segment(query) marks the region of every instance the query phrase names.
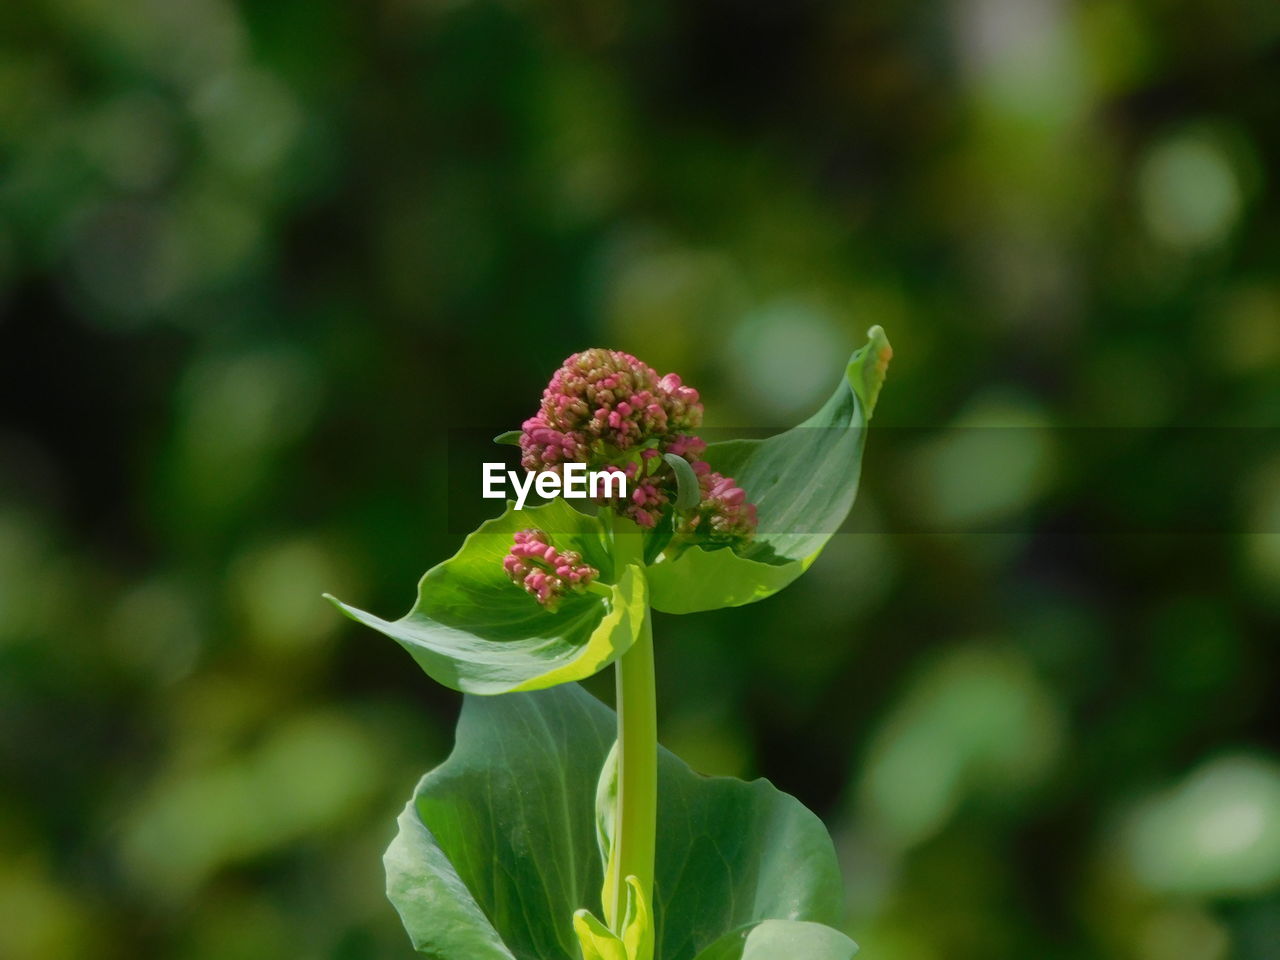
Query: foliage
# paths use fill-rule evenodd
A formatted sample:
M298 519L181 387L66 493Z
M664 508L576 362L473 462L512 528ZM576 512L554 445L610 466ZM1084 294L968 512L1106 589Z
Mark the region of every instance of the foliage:
M1254 3L707 4L298 3L33 1L0 5L0 902L3 957L380 960L411 954L377 863L413 777L445 757L460 698L423 680L394 646L338 618L314 595L339 583L373 610L401 610L405 585L485 517L443 501L454 457L443 423L499 430L518 422L546 370L584 343L609 343L688 374L729 428L789 425L822 403L848 342L874 322L890 328L901 359L880 405L854 517L803 579L765 602L696 617L657 617L664 742L704 773L769 777L831 823L847 884L848 931L875 960L1045 957L1054 960L1272 960L1280 901L1266 852L1280 818L1272 663L1279 630L1275 414L1280 388L1276 4ZM1259 823L1255 844L1222 824Z
M655 606L706 609L763 598L807 568L848 513L857 489L865 431L892 352L878 326L848 364L831 399L802 425L768 440L709 447L713 469L727 463L742 480L724 480L764 521L748 538L726 543L679 540L673 532L706 504L690 463L670 452L677 494L647 530L607 505L586 515L560 499L525 511L512 504L469 536L459 553L423 575L415 607L392 623L331 598L346 615L395 639L438 681L472 695L509 694L558 686L591 676L617 660L617 715L611 715L580 690L517 699L507 711L468 702L451 759L423 779L387 855L388 890L418 951L437 960L579 960L683 960L748 953L777 960L801 950L815 950L820 960L849 960L857 946L837 931L842 899L834 852L820 822L799 803L764 784L703 780L657 745L649 581L655 575ZM612 386L620 375L656 385L656 375L635 358L596 351L570 357L552 379L566 428L608 423L607 411L591 415L595 404L619 404L630 415L643 401ZM560 458L565 436L543 420L525 422L540 446ZM563 596L541 589L559 565L586 577ZM703 416L697 393L682 386L682 412ZM599 840L600 871L587 871L586 840ZM692 580L686 557L711 557ZM541 579L532 594L521 587L530 573ZM779 565L793 568L784 582L773 579Z
M386 855L389 892L419 952L440 960L500 958L576 959L578 944L568 920L579 907L598 899L603 870L592 813L601 769L617 732L614 713L573 684L540 693L467 699L459 725L457 748L447 761L424 777L400 820L400 832ZM774 947L752 946L765 958L805 949L809 938L820 937L828 953L804 954L820 960L849 960L854 945L834 931L818 935L810 929L839 923L843 908L834 851L822 823L795 800L765 782L701 777L665 750L660 757L657 883L658 960L699 960L738 956L728 948L766 921L809 921L800 940L774 928Z
M648 599L645 581L632 568L616 570L599 519L578 513L562 499L517 511L513 505L469 536L457 555L428 571L421 579L417 603L407 616L393 623L334 600L352 619L385 633L402 644L434 679L456 690L480 694L536 689L592 676L627 650L635 640ZM516 531L527 528L550 530L563 548L577 550L587 562L602 570L610 589L608 597L588 594L572 597L555 613L548 612L512 586L501 566Z

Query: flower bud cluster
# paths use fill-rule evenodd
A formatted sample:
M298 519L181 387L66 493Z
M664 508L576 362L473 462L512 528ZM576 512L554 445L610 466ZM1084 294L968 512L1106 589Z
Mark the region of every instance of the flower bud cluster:
M583 462L591 468L624 472L628 482L627 499L602 501L641 526L653 527L675 495L675 477L661 455L669 451L693 460L705 447L705 443L690 432L701 425L703 410L697 391L672 373L660 377L651 367L626 352L595 347L570 356L554 374L543 395L538 413L524 422L521 435L522 464L527 471L559 471L565 462Z
M582 592L598 575L598 570L582 561L581 555L573 551L558 551L549 541L545 533L535 528L516 532L512 546L503 561L503 568L512 582L522 587L544 607L552 611L556 609L562 597L571 592Z
M522 424L522 465L529 471L554 469L564 462L607 462L652 440L672 438L701 426L703 410L696 390L684 385L676 373L659 378L653 369L628 353L595 347L570 356L554 374L543 395L538 413Z
M752 537L756 527L756 510L733 480L715 472L701 459L707 444L692 432L701 426L703 411L698 392L672 373L660 377L653 369L628 353L596 347L570 356L556 372L544 391L538 412L523 423L520 441L523 468L530 471L560 471L564 463L582 462L591 469L621 472L627 477L627 497L599 501L645 528L653 528L676 500L678 484L675 472L663 457L667 452L685 458L695 469L701 493L700 504L676 518L676 533L688 540L726 542Z

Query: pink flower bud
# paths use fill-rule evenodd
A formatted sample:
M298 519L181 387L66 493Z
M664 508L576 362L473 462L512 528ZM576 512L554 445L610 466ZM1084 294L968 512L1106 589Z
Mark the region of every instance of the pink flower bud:
M580 555L573 551L558 551L544 532L534 529L516 531L510 551L503 560L503 569L512 582L522 587L541 605L552 611L557 608L562 597L571 592L582 590L599 575L596 569L582 562Z
M718 475L701 459L707 444L693 433L702 423L703 410L698 392L673 372L661 377L652 368L625 352L594 347L568 357L544 389L539 411L522 425L521 464L528 470L559 470L564 463L585 463L592 469L624 472L628 482L627 496L600 500L643 527L651 527L670 514L678 485L674 471L661 457L670 451L688 460L700 482L700 504L676 517L677 532L702 539L728 540L751 537L756 525L756 510L733 479ZM577 584L575 577L560 570L564 565L577 572L579 560L556 564L544 550L523 552L518 539L511 555L543 565L554 580L549 602L554 602L558 591ZM540 579L530 593L545 593L548 585Z

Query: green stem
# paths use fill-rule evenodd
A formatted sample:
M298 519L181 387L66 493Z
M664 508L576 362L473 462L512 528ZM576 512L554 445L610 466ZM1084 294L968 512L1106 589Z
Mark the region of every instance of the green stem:
M641 630L633 645L616 663L616 703L618 720L616 817L613 833L613 861L615 865L606 913L612 924L620 928L625 914L626 877L635 875L648 903L652 904L656 837L657 791L657 734L655 672L650 608L646 605ZM620 563L632 562L642 566L640 537L633 534L615 535L615 560Z
M618 790L614 838L617 869L614 878L612 915L620 925L625 909L625 877L635 875L648 903L652 902L656 836L657 748L655 676L650 614L646 608L642 630L631 649L617 661L618 765Z

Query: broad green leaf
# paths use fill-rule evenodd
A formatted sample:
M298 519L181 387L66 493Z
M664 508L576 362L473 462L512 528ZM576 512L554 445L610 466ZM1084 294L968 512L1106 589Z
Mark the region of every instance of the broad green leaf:
M466 539L459 553L428 571L420 581L417 602L406 616L390 622L329 597L346 615L398 641L435 680L454 689L481 695L542 688L588 677L614 661L632 645L643 620L646 600L646 580L637 565L616 573L600 520L574 511L561 499L516 512L510 502L504 515L486 522ZM608 598L590 592L566 597L553 614L508 579L501 566L516 531L530 528L544 529L557 548L576 551L600 572L600 580L609 586Z
M417 949L436 960L577 960L579 945L572 918L581 908L600 915L601 859L597 844L595 805L600 771L616 737L616 714L571 683L551 690L493 698L466 697L453 755L421 781L387 854L388 890ZM800 803L765 782L701 777L664 749L659 756L659 813L654 915L657 960L693 960L727 934L773 919L831 925L839 921L842 897L834 852L822 823Z
M660 756L658 834L655 892L660 960L681 960L695 956L725 932L765 919L795 919L836 926L843 918L842 886L831 840L821 821L801 804L763 779L747 782L725 777L706 778L694 773L674 755L665 752Z
M425 824L412 800L398 818L398 834L384 856L388 897L397 910L416 950L437 960L516 960L458 874L457 869Z
M730 933L696 956L695 960L850 960L857 952L858 946L842 933L824 925L801 921L768 920Z
M666 613L688 613L744 604L764 598L789 584L811 564L847 516L857 492L867 421L879 392L891 349L881 327L872 327L867 344L853 354L834 393L817 413L793 429L763 440L734 440L709 445L705 457L715 470L734 478L757 508L759 533L744 549L690 547L673 558L657 561L648 571L652 606Z
M434 960L484 960L512 957L522 960L577 960L578 942L571 919L578 908L597 908L602 877L592 811L599 767L615 739L611 712L573 684L546 691L497 697L466 697L458 725L455 748L449 758L421 780L384 859L389 894L416 949ZM502 952L472 952L472 944L488 945L491 928Z

